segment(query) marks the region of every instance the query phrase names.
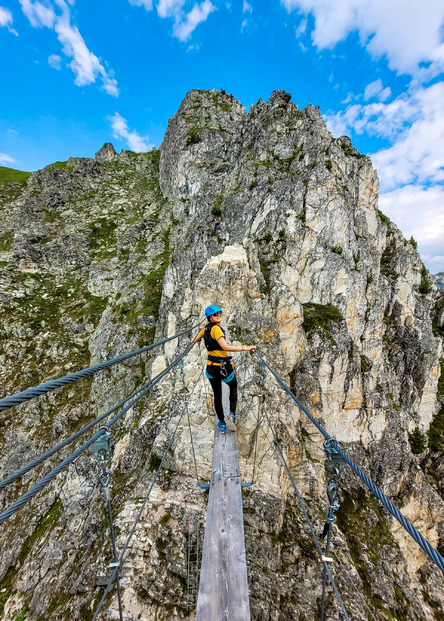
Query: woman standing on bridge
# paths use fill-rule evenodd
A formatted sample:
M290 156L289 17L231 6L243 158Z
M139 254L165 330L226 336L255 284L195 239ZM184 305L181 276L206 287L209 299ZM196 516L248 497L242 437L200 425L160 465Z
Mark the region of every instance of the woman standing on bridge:
M228 417L228 423L231 430L235 430L236 424L237 384L235 369L228 352L250 351L256 349L256 346L234 346L226 342L224 330L220 326L222 315L222 309L216 305L210 305L205 310L205 314L208 320L207 324L194 339L193 343L200 342L203 338L208 354L206 376L209 380L213 390L215 408L218 419L219 430L223 433L227 431L222 402L222 382L226 383L230 390L230 413Z

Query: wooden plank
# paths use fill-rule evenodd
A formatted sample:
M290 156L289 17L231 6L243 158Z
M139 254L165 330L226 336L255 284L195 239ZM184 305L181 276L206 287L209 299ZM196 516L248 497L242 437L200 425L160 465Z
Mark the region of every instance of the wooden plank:
M196 617L196 621L250 621L250 615L243 521L241 487L236 433L232 432L221 434L216 424L215 429L211 482L207 513Z

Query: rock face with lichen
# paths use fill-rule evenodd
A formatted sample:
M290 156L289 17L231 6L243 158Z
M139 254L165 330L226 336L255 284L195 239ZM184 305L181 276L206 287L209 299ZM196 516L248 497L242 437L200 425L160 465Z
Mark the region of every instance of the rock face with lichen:
M222 306L232 343L257 342L264 357L328 431L441 553L444 553L443 461L444 396L442 349L444 300L413 247L378 209L378 179L369 159L361 155L346 137L333 139L315 106L300 111L284 91L275 91L268 102L259 101L247 114L239 102L223 92L190 91L170 123L159 151L117 154L109 143L91 159L70 158L24 178L0 177L0 312L0 375L5 395L118 355L200 322L203 308L214 301ZM194 619L193 602L187 599L187 553L191 522L203 526L207 495L196 484L187 414L188 410L200 480L208 479L211 470L212 424L207 415L209 387L202 377L205 352L196 346L186 358L184 368L175 370L113 428L112 503L118 547L121 551L175 428L173 445L133 538L122 569L122 599L126 619ZM321 562L287 476L273 448L263 415L267 412L317 532L322 532L327 504L325 462L321 435L269 375L263 375L253 354L236 354L240 387L238 437L240 465L244 480L252 479L257 438L256 483L244 491L244 515L252 620L306 620L318 618L322 586ZM0 528L0 618L91 619L108 579L111 554L107 516L92 451L86 453ZM441 573L350 472L344 469L331 551L336 582L351 619L441 619L444 613ZM114 405L167 366L189 341L185 336L145 355L0 414L1 479ZM2 492L1 509L5 508L77 446L73 445ZM115 591L106 601L102 618L118 618ZM327 618L338 618L338 606L329 589L327 599Z

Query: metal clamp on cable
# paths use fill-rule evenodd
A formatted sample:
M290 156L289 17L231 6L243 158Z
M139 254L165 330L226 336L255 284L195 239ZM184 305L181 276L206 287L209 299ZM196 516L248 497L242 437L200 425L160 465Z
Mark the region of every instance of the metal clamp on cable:
M335 513L339 508L339 504L337 501L337 497L339 485L339 478L345 464L344 460L335 449L331 446L332 438L324 442L324 449L327 460L328 481L327 492L329 503L326 520L321 538L325 538L330 529L330 525L336 522L336 517Z
M326 563L333 563L333 558L329 556L332 529L331 528L332 523L335 523L337 519L335 513L339 508L339 504L337 501L340 475L345 465L345 462L342 457L331 445L334 439L330 438L324 442L324 450L327 460L328 481L327 488L327 494L329 502L329 506L327 512L326 520L321 537L323 540L327 535L326 547L325 554L321 557L324 564L323 586L322 593L321 616L321 621L324 621L325 609L325 601L327 574L326 571Z
M101 485L104 491L105 499L109 501L109 484L111 480L112 472L106 466L106 462L111 458L110 447L110 442L111 432L108 427L104 426L99 429L105 431L93 444L95 458L100 464L102 471L98 478Z
M109 485L112 477L112 471L106 467L106 463L111 457L110 443L111 435L110 429L106 426L102 426L99 431L102 430L104 433L96 439L93 445L95 459L100 463L101 471L98 478L103 490L108 512L108 516L110 528L112 551L112 561L107 567L117 569L116 578L118 603L119 607L119 615L120 621L123 621L123 616L121 600L119 571L120 565L120 561L117 556L110 495L110 489Z
M190 392L189 391L185 384L184 367L184 363L183 359L179 361L178 366L178 367L180 370L181 379L183 387L186 392Z

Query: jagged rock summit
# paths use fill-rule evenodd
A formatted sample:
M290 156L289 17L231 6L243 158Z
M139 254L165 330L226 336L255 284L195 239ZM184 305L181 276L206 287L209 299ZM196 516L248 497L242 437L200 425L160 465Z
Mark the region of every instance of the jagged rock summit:
M101 162L111 161L115 158L117 154L112 143L105 143L99 151L95 155L95 160Z
M378 178L370 160L355 149L347 137L332 138L316 106L300 110L283 90L245 110L239 101L224 92L192 90L170 122L161 148L147 153L116 152L109 142L91 159L74 158L38 171L0 196L0 313L0 377L6 395L126 352L195 324L209 302L221 304L232 343L259 343L262 354L315 416L440 552L444 550L442 356L444 295L438 292L414 247L378 208ZM322 566L282 464L269 443L270 432L256 426L260 393L316 530L322 532L327 507L325 462L321 435L268 375L263 376L254 355L236 355L240 388L238 440L243 480L251 480L256 436L258 440L255 485L243 492L251 612L253 620L309 620L319 615ZM96 462L86 453L2 528L0 563L0 612L5 618L90 619L104 589L110 558L108 528ZM442 576L409 537L347 469L341 477L338 518L332 542L335 578L351 619L434 620L444 613ZM193 619L193 610L186 607L188 522L204 524L206 496L196 485L188 423L181 420L173 447L122 567L122 599L127 619ZM173 430L187 402L200 480L210 478L213 428L207 415L208 386L202 377L205 353L196 346L187 357L182 374L170 375L113 429L111 497L119 551L123 545ZM152 353L1 414L0 469L3 478L120 401L144 382L164 369L188 343L186 336ZM0 498L2 510L46 472L43 466L9 488ZM106 603L104 617L117 618L115 593ZM327 618L338 618L337 602L328 594Z

